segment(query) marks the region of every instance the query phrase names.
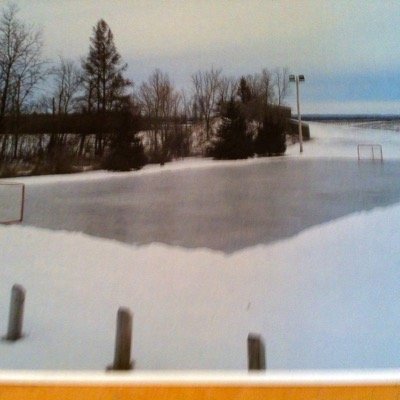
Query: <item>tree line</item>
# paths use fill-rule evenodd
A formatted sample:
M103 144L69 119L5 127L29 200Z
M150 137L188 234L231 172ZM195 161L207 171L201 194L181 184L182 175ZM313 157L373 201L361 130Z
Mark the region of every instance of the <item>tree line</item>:
M198 71L191 76L191 87L179 91L165 72L158 69L151 72L147 80L135 86L126 76L127 66L116 48L112 31L104 19L99 20L91 31L88 54L77 61L61 57L55 64L43 58L44 43L41 31L21 20L16 6L11 4L2 9L0 21L0 176L9 176L21 173L33 174L71 172L85 167L121 170L137 169L149 162L164 163L172 159L193 155L211 156L215 158L245 158L255 154L264 155L282 154L285 150L285 136L290 111L282 106L288 91L288 72L287 68L267 69L238 78L225 76L220 68Z

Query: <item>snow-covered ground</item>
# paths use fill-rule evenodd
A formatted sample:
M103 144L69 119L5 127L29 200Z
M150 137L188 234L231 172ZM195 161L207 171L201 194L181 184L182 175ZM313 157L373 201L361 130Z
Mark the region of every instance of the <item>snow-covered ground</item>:
M137 369L246 369L246 339L249 332L260 333L266 341L268 369L368 368L392 368L400 366L400 267L400 252L398 245L400 238L400 205L390 207L357 214L308 229L296 236L270 245L259 245L228 255L204 249L192 250L164 245L130 246L115 241L96 238L77 233L57 232L30 227L0 226L0 334L6 333L10 288L15 283L21 283L27 290L24 330L25 337L16 343L0 342L0 369L84 369L103 370L112 362L116 313L119 306L130 307L134 314L134 337L133 356ZM305 145L303 157L357 157L356 143L371 142L382 143L384 157L400 158L400 137L394 132L333 127L320 124L310 124L313 140ZM110 179L117 174L101 172L70 176L26 178L21 180L29 184L44 184L67 179ZM138 173L143 174L178 168L212 167L224 164L206 160L192 160L159 167L149 167ZM292 146L287 154L295 160L298 156L298 146ZM260 162L256 159L234 163Z
M400 134L392 129L384 130L380 130L368 127L368 128L360 126L356 127L348 125L343 125L309 122L312 140L308 142L305 142L304 153L301 157L336 157L357 158L357 144L381 144L384 159L400 159ZM294 145L288 147L287 155L299 155L299 145Z

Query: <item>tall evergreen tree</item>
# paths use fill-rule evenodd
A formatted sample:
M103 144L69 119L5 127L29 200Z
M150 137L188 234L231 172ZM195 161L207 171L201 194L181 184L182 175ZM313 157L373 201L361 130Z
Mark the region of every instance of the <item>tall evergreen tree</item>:
M225 109L223 116L223 120L217 132L215 141L210 153L216 159L243 159L252 155L252 146L251 139L247 132L246 121L239 107L232 98Z
M251 99L252 97L251 90L247 82L245 77L241 77L239 84L239 86L237 92L243 104L244 104L248 103Z
M123 77L123 72L127 69L127 64L123 63L114 43L114 38L111 30L105 21L102 19L94 26L92 36L90 39L89 53L82 65L84 74L86 109L87 112L96 112L102 115L101 125L104 127L106 123L105 116L106 112L123 108L127 101L126 89L132 83ZM96 139L96 153L102 155L104 145L102 132L98 132Z

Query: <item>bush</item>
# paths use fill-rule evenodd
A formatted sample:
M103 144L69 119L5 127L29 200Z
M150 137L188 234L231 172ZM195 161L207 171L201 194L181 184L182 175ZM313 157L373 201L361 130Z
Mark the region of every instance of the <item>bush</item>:
M190 134L188 130L186 130L180 126L179 126L172 130L171 130L167 136L165 144L166 151L165 152L169 155L166 159L174 159L187 157L190 153L191 142L190 139Z
M18 169L14 166L3 163L0 167L0 178L7 178L16 177L20 174L18 174Z
M61 174L67 174L77 172L77 168L74 168L74 163L75 159L74 155L64 148L60 147L59 148L53 149L51 153L43 157L39 158L36 162L34 167L30 174L31 175L38 175Z
M117 132L112 136L109 154L104 158L103 167L112 171L128 171L134 169L139 169L145 165L147 161L146 157L144 153L144 149L140 139L135 132L135 123L134 116L128 111L121 113L120 125Z
M145 156L144 151L139 139L135 138L130 140L116 140L117 144L112 145L110 152L105 158L103 165L105 169L113 171L128 171L134 169L140 169L145 165L147 161Z

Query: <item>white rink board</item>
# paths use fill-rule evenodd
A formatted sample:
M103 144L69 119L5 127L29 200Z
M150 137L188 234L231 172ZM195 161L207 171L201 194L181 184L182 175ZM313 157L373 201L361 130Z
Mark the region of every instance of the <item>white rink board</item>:
M24 197L24 184L4 183L0 183L0 223L5 223L20 222L22 219L22 213Z

